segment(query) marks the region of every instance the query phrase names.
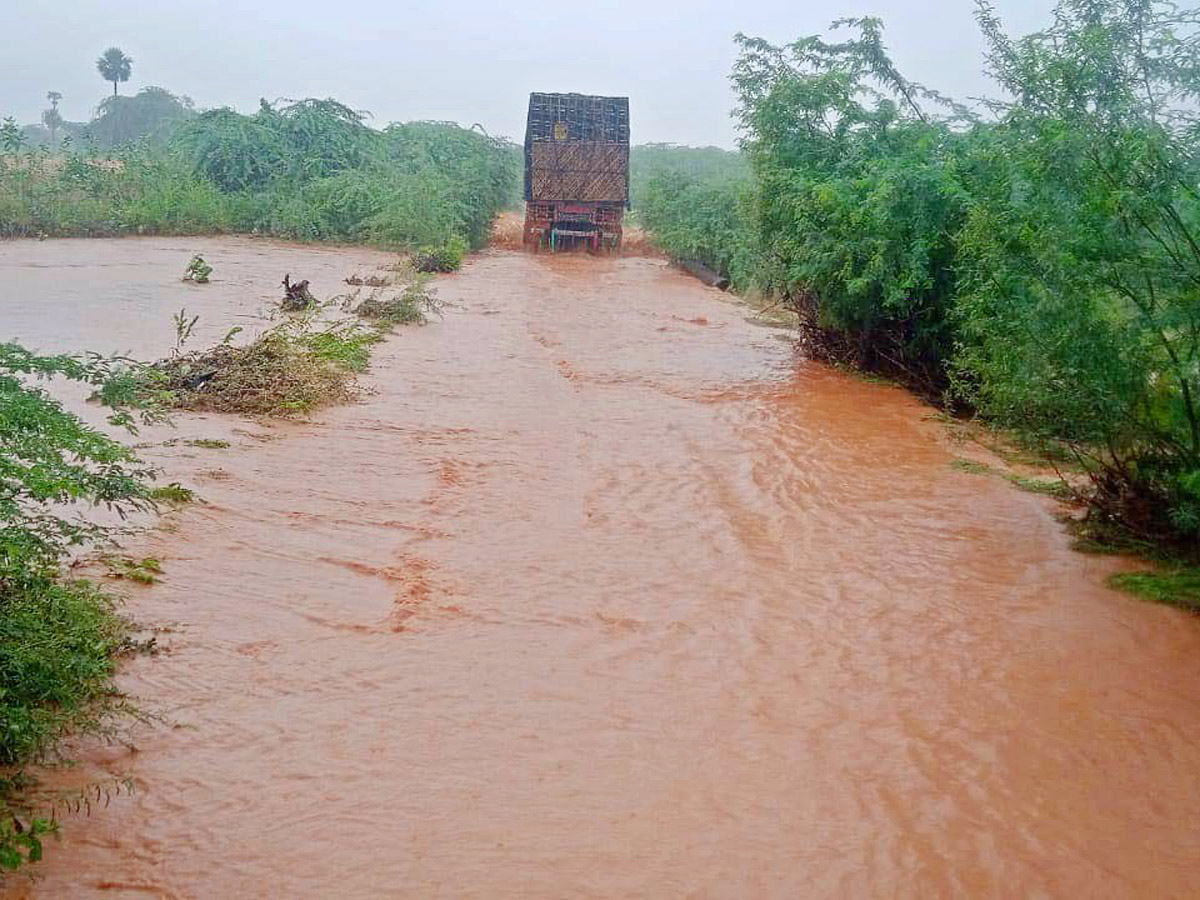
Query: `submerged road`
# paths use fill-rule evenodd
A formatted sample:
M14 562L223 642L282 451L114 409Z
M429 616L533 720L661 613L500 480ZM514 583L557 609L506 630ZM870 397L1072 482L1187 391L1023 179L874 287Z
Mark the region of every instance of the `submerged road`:
M136 747L83 748L88 772L130 776L138 789L90 817L67 817L36 882L11 885L9 898L475 898L1194 897L1200 895L1200 621L1105 589L1112 562L1071 553L1050 501L952 468L956 448L904 391L855 380L798 359L787 333L747 322L745 309L656 260L533 256L494 249L438 283L445 320L401 332L377 349L364 401L290 424L183 415L171 437L229 439L228 450L157 446L150 457L204 497L141 542L166 572L160 585L131 589L130 613L160 627L164 653L128 662L120 683L164 720L132 730ZM344 276L387 259L367 251L319 250L240 239L10 243L0 253L2 330L46 349L130 349L151 356L171 346L170 313L186 304L214 337L267 303L285 270L327 296ZM217 268L213 285L179 286L178 273L195 247Z

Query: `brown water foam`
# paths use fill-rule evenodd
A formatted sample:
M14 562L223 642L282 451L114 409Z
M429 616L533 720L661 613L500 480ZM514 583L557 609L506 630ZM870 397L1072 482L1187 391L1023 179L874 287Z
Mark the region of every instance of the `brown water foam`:
M299 423L267 425L219 417L182 417L178 436L228 437L229 451L154 447L149 454L208 501L175 515L177 531L147 536L144 550L162 558L166 577L130 600L139 620L174 624L167 654L127 664L121 684L180 726L137 729L138 750L89 750L89 771L131 774L139 790L93 818L69 818L36 883L12 886L11 897L496 897L1195 896L1200 874L1200 626L1185 615L1128 600L1101 587L1112 563L1070 553L1048 500L954 470L942 434L910 396L798 361L783 334L745 322L742 309L654 260L547 257L495 251L439 283L446 320L400 333L377 350L366 400ZM4 331L51 350L83 346L164 353L181 295L218 339L233 316L265 308L283 272L329 282L386 260L371 252L318 250L239 240L9 243L0 247ZM224 281L182 295L174 280L194 247L204 251Z

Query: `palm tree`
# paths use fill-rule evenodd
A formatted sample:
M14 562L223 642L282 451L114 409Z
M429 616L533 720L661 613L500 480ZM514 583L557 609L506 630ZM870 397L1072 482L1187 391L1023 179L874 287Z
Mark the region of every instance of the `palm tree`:
M63 119L58 110L53 107L44 111L41 117L43 125L47 128L50 134L50 142L52 147L57 146L57 132L63 123Z
M114 96L117 96L118 82L125 82L129 80L131 73L131 68L133 60L117 47L110 47L97 59L97 69L104 79L113 82Z
M52 107L44 111L41 116L42 123L50 131L50 142L52 147L57 145L57 131L62 125L64 120L58 110L58 105L63 95L56 91L49 91L46 96Z

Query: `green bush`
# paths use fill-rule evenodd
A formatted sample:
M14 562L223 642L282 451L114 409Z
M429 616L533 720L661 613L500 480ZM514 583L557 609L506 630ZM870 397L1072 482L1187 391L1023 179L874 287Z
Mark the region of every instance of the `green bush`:
M871 18L838 23L857 34L835 44L812 36L782 47L739 35L741 53L732 76L739 100L739 117L747 136L744 147L758 183L750 226L763 261L757 279L763 287L778 292L853 349L853 362L906 375L928 387L944 382L943 362L954 342L947 320L955 289L954 236L963 221L968 201L958 186L954 161L964 137L950 125L928 113L925 105L938 107L940 99L897 74L883 50L881 23Z
M997 128L967 156L962 182L974 202L956 241L961 284L954 312L960 345L952 363L956 394L996 421L1033 433L1070 440L1095 471L1097 514L1120 521L1145 537L1195 536L1197 502L1190 474L1200 469L1200 167L1196 152L1200 87L1200 15L1159 3L1072 0L1059 5L1053 29L1015 41L1006 38L990 9L982 6L980 19L989 42L991 70L1017 101L1001 107Z
M440 246L428 246L420 248L414 256L413 263L415 270L422 273L446 273L460 270L467 247L465 241L458 237L454 237Z
M650 233L661 248L677 259L696 259L731 279L734 286L741 288L752 286L758 270L758 261L749 226L754 200L754 184L748 176L728 175L696 175L664 168L648 178L639 195L638 220Z
M1200 236L1200 12L1142 0L1060 0L1048 30L1011 40L986 2L976 5L990 69L1012 100L988 104L986 120L902 77L886 54L879 20L843 19L844 39L804 38L782 47L741 35L733 77L749 179L720 171L721 155L708 153L698 175L683 170L688 154L676 148L648 149L638 196L639 217L662 247L674 255L696 257L731 277L735 287L773 291L800 313L817 351L904 378L947 403L974 410L1040 445L1055 441L1081 460L1093 479L1092 516L1195 554L1200 525Z
M87 582L59 580L51 571L19 565L6 570L0 626L0 764L11 766L26 762L53 745L60 735L99 713L94 704L109 692L115 654L124 641L126 628L115 612L111 598Z
M51 749L66 730L100 727L117 709L110 680L117 651L126 643L126 629L110 598L87 582L62 578L59 567L69 550L105 539L110 531L70 515L74 506L104 506L123 514L149 505L151 472L127 448L73 416L44 391L27 383L34 377L58 377L93 385L104 402L117 409L109 419L113 425L132 427L141 381L117 361L95 357L39 356L11 343L0 345L0 763L6 770L0 789L0 864L9 870L40 858L45 823L22 805L20 767ZM143 418L155 417L149 403L140 403Z
M682 176L695 183L749 181L751 173L748 161L742 153L713 147L693 147L664 143L652 143L632 146L630 154L630 174L633 217L639 219L651 190L651 184L662 176Z
M446 244L456 238L475 248L485 243L498 210L512 203L519 180L521 158L516 146L448 123L412 123L375 130L366 126L363 116L332 100L306 100L277 107L265 103L250 117L225 108L163 120L154 137L115 152L109 160L97 161L91 152L52 157L45 149L21 152L22 135L14 124L3 141L11 154L0 159L0 236L249 232L306 240L355 241L406 248Z

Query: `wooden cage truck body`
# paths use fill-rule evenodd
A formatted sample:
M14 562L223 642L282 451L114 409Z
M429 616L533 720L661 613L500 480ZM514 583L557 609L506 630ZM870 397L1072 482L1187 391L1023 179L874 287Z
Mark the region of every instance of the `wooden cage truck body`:
M534 249L584 247L594 251L619 249L621 243L623 216L629 205L629 98L533 92L530 97L524 149L526 213L524 243Z

